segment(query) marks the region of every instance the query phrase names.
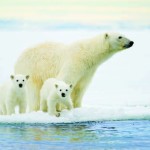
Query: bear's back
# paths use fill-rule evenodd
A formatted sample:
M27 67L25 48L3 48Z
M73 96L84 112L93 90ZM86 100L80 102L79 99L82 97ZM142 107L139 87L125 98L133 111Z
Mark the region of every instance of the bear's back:
M42 83L46 79L50 77L55 77L58 73L64 61L65 58L66 60L65 53L65 45L60 43L56 43L51 42L47 43L46 43L35 46L37 47L30 48L24 51L19 58L16 63L15 68L15 73L24 74L29 74L32 80L33 77L35 80L35 76L41 80L42 80Z

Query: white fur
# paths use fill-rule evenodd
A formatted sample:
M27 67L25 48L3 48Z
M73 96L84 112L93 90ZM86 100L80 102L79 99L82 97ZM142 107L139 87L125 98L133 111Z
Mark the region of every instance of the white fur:
M72 90L72 86L70 84L70 86L64 82L53 78L49 78L49 79L45 81L42 87L40 94L41 99L40 106L41 110L43 111L47 111L48 108L48 112L50 115L54 115L58 116L60 115L59 112L56 111L56 106L60 104L62 104L66 106L69 110L73 108L72 103L72 101L70 95ZM62 94L66 95L64 96L66 97L62 97Z
M30 49L27 49L19 58L15 66L15 73L30 74L31 78L28 85L30 93L30 111L39 110L40 102L40 90L45 80L49 78L57 78L69 84L73 84L74 88L72 94L73 103L74 107L81 107L82 98L97 68L101 64L109 58L114 54L126 48L124 46L129 44L130 40L126 38L122 35L116 33L110 33L106 34L102 34L90 39L79 41L69 45L65 45L60 43L48 43L42 44ZM117 37L122 36L121 40Z
M11 76L11 81L10 81L6 83L0 87L0 113L3 115L10 115L14 113L15 113L15 108L18 104L19 108L19 112L21 113L25 113L26 112L27 102L27 95L26 80L27 80L29 76L25 76L20 74L13 76ZM19 85L21 86L22 84L22 87L19 87Z

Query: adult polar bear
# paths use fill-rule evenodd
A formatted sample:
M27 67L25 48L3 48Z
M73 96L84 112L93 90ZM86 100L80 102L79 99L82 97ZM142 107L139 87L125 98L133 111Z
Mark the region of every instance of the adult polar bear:
M19 58L15 66L15 74L29 74L30 78L28 83L29 93L30 91L29 110L31 111L35 111L39 110L40 106L40 90L45 80L49 78L57 78L69 84L72 84L74 88L72 92L72 98L74 107L80 107L81 105L82 98L86 89L98 66L101 64L114 54L120 51L130 47L133 45L133 41L131 41L122 35L115 33L108 33L110 34L104 33L106 34L99 35L93 38L85 40L79 41L69 45L65 45L60 43L45 43L37 46L33 48L27 49Z

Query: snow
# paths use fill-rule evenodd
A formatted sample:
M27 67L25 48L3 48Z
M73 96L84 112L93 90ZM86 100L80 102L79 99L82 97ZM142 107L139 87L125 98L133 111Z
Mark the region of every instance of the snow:
M41 111L28 113L24 114L17 114L17 113L10 116L0 116L0 123L45 123L69 123L82 122L97 121L116 120L137 120L139 119L146 120L144 119L149 120L150 118L150 107L137 106L135 107L119 106L115 107L107 106L91 107L85 106L87 107L77 108L70 111L66 110L63 110L60 117L51 116Z

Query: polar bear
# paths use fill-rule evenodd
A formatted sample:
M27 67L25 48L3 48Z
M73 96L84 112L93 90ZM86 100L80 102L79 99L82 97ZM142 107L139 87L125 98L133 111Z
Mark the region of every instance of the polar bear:
M48 78L44 83L41 89L40 96L40 106L41 110L47 112L47 108L50 115L54 115L58 117L60 116L60 113L56 111L56 106L62 104L66 106L69 110L73 108L72 103L71 97L72 85L69 85L62 81L60 81L54 78ZM61 111L61 108L60 109Z
M12 75L10 76L11 80L0 87L0 111L2 115L10 115L14 113L15 113L15 108L18 104L19 108L19 112L21 113L25 113L26 112L27 100L27 95L26 80L28 80L29 76L30 75L25 76L25 75L18 74L16 75Z
M28 87L30 92L30 111L36 110L35 111L39 110L40 106L40 90L45 80L49 78L57 78L69 84L75 85L72 92L72 98L74 107L81 107L82 99L87 87L91 80L99 65L100 65L105 61L116 53L123 50L131 47L135 43L124 36L118 33L105 33L89 39L83 40L67 45L60 43L55 43L51 42L42 44L24 51L17 61L15 65L15 73L30 74L30 79L28 83Z

